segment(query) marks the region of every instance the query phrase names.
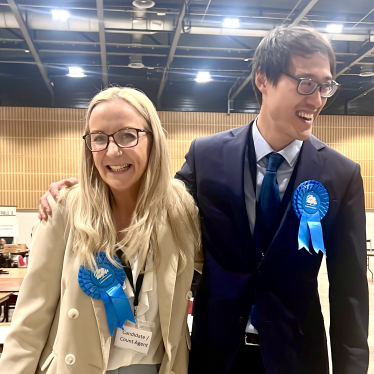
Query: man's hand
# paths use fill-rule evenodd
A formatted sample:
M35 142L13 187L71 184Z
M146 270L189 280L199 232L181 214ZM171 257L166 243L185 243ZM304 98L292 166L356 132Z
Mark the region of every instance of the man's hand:
M73 186L78 183L77 179L73 177L72 177L68 179L64 179L58 182L51 183L49 187L49 190L40 198L40 202L38 212L38 219L47 221L48 217L48 215L51 215L51 209L48 202L47 197L51 196L57 201L59 197L59 191L64 187L69 187Z

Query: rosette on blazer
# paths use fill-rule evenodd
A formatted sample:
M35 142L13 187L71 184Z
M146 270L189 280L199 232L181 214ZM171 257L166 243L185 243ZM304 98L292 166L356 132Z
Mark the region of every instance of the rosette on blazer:
M298 237L299 249L305 248L309 253L309 243L311 238L313 247L316 253L320 250L326 255L323 239L322 227L320 222L327 212L329 207L329 196L325 187L320 183L313 180L309 180L299 185L296 190L293 197L293 208L300 221Z
M123 286L126 276L119 259L115 256L114 258L120 267L116 267L109 261L104 252L100 252L95 255L95 259L97 266L97 271L92 271L81 266L79 271L78 278L79 284L81 288L89 297L103 300L105 308L109 330L112 337L115 327L122 328L127 319L135 324L135 319L128 299L123 289Z

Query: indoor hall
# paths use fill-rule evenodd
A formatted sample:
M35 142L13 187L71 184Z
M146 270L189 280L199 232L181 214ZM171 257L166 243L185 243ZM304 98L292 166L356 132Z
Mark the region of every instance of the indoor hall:
M268 170L258 158L254 174L237 167L237 162L228 167L229 151L216 158L221 142L202 158L202 163L211 157L211 165L201 168L201 189L195 194L182 167L186 156L193 151L193 140L221 133L238 134L244 125L251 124L250 131L256 131L267 141L253 83L252 66L259 58L254 51L274 27L313 27L332 46L337 69L325 78L319 71L304 75L283 70L277 78L288 84L299 101L293 114L310 127L313 121L312 134L321 141L318 151L323 154L326 145L356 163L337 164L328 171L317 162L323 158L310 156L311 178L297 180L298 167L294 163L284 188L278 179L279 192L290 199L284 214L293 224L292 241L303 239L298 227L301 218L296 215L292 204L296 189L305 180L313 180L326 189L330 199L326 217L321 219L327 259L333 258L330 277L340 280L334 283L335 318L339 321L337 335L351 337L359 330L338 319L339 302L343 318L363 312L361 290L350 289L349 284L356 284L357 267L363 268L363 254L348 249L347 242L362 249L365 244L369 298L369 373L374 372L373 354L374 190L374 124L373 95L374 8L368 1L360 0L355 2L332 0L233 1L229 4L221 0L140 0L125 2L96 0L60 2L37 0L9 0L0 4L0 234L1 241L0 306L0 350L9 331L20 288L32 257L32 233L38 221L39 200L52 183L71 177L78 178L82 144L92 151L90 141L83 140L87 108L92 98L105 88L118 86L137 89L144 93L155 107L166 137L170 163L170 176L180 175L200 208L203 242L209 254L205 269L216 266L228 280L249 273L243 269L246 259L259 253L237 254L232 258L216 251L215 246L247 246L257 229L256 214L251 216L250 209L258 212L261 186ZM191 334L194 314L207 317L203 324L214 335L210 322L222 315L235 322L235 328L245 333L241 345L255 329L244 301L236 310L223 301L238 293L241 286L225 283L225 295L219 293L219 287L209 288L218 271L201 269L207 273L199 290L200 276L195 272L191 289L184 290L181 298L188 308L188 327ZM279 307L289 324L297 323L298 328L291 335L305 342L318 322L308 325L307 300L300 292L290 301L285 292L280 299L272 299L273 307ZM273 290L297 267L282 258L280 246L273 251L262 250L263 266ZM313 230L303 226L311 236L308 255L305 248L294 250L295 262L301 261L297 272L301 285L315 284L319 253L315 253ZM355 164L360 166L365 202L352 203L355 208L365 209L366 225L362 215L357 218L349 203L340 212L339 187L345 188L340 197L345 201L358 171L352 171ZM330 322L326 260L324 255L318 276L318 287L327 335L330 369L332 365L329 334ZM203 366L199 338L193 334L185 338L188 349L192 348L194 374L200 371L219 373L213 366ZM185 369L165 369L160 358L167 345L154 353L152 364L159 373L184 374ZM295 347L280 357L294 357L295 373L306 374L299 366L312 359L299 354ZM285 94L268 119L285 116L291 105ZM209 353L224 374L232 374L216 348L209 346ZM351 357L349 342L337 354L340 364L334 372L340 373L342 367L351 368L351 363L345 362L342 356ZM107 147L111 149L116 143L119 153L128 151L119 142L115 130L107 131ZM262 356L267 374L283 373L276 360ZM68 351L62 364L77 368L80 363L80 354ZM44 352L37 364L55 370L52 356ZM316 121L308 111L314 106L309 96L321 101ZM332 187L329 180L346 168L347 177ZM239 173L242 177L241 197L231 190ZM83 317L79 307L70 307L69 321ZM275 265L277 260L284 270L284 278L276 267L266 271L266 260ZM251 208L247 178L252 179L254 188ZM215 175L216 179L208 179L215 170L227 172L230 177ZM336 241L344 247L344 261L340 261ZM134 365L141 365L143 358L137 353L132 356ZM234 239L224 235L235 226L238 231ZM141 133L136 132L137 142L129 145L135 149L141 144ZM246 166L251 156L243 151L241 162ZM287 281L292 291L299 290L297 281ZM262 324L271 307L258 314ZM335 268L335 263L350 271L344 281L344 271ZM314 299L310 314L320 313ZM206 211L206 202L217 204L212 211ZM286 347L277 334L273 343ZM361 233L349 235L350 225ZM220 240L210 236L211 225ZM273 84L275 94L283 85ZM350 334L344 334L342 327L345 323ZM138 276L136 271L128 260L127 266ZM328 153L326 165L335 157ZM209 186L210 192L205 196L200 194ZM319 170L327 174L322 178L317 177ZM165 331L159 320L155 327ZM299 61L307 60L310 56L301 55ZM361 368L347 373L359 374ZM259 274L261 268L253 269L254 274ZM366 325L361 318L357 326ZM166 298L158 300L161 306ZM236 274L235 263L240 267Z

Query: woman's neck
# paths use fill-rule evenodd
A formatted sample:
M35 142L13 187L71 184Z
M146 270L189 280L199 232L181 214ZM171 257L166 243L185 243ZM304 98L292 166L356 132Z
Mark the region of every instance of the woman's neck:
M115 191L112 191L112 207L114 222L116 226L117 232L125 229L129 227L130 225L133 213L136 207L137 200L137 196L131 196L131 194L127 194L119 193Z

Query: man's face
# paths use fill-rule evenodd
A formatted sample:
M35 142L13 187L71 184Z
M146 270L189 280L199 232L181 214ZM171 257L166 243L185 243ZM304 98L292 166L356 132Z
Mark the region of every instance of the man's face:
M296 139L301 140L307 140L311 135L313 123L326 103L327 99L321 97L319 88L310 95L302 95L297 92L298 82L282 73L276 85L271 84L264 76L262 77L264 84L258 88L262 93L262 97L263 101L261 109L266 120L261 127L271 132L272 137L278 137L282 139L282 143L286 145ZM291 58L289 67L287 73L299 78L309 78L319 83L324 83L332 80L330 65L328 58L320 53L316 53L304 57L295 55Z

